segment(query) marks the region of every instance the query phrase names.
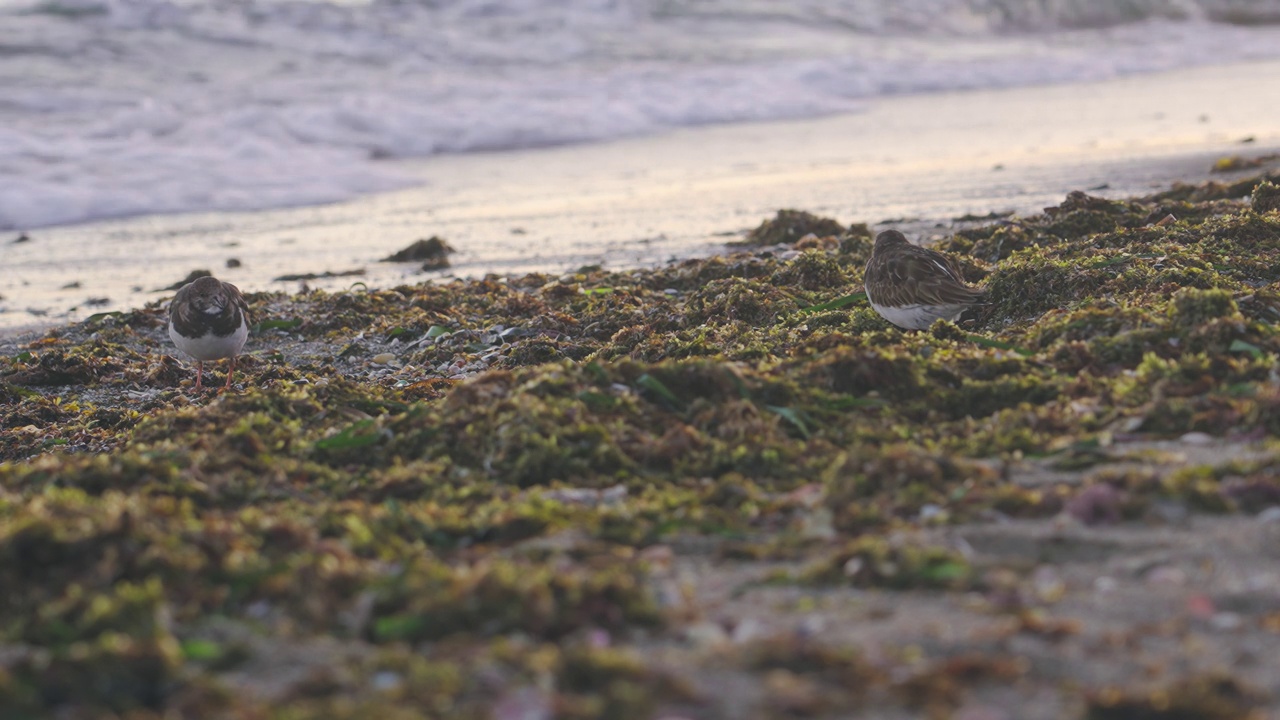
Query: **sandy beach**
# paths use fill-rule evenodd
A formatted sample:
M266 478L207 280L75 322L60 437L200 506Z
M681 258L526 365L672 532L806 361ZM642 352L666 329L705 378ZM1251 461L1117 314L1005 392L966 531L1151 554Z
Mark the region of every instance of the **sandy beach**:
M359 282L385 288L445 276L478 277L488 273L565 272L586 264L622 269L713 253L781 208L801 208L847 222L890 223L921 239L945 233L951 218L1007 211L1033 212L1080 188L1107 197L1142 195L1177 181L1203 181L1221 156L1262 156L1280 148L1280 95L1262 79L1280 75L1280 61L1199 68L1083 84L909 96L876 100L857 113L811 120L684 129L657 136L570 147L446 156L399 163L422 179L422 187L335 204L264 212L165 215L33 230L27 243L0 243L0 333L46 326L99 313L134 308L168 297L163 289L198 269L209 270L249 291L298 289L299 283L274 281L277 276L363 270L363 275L308 281L310 287L337 289ZM451 270L424 274L416 266L376 262L420 237L441 236L457 247Z

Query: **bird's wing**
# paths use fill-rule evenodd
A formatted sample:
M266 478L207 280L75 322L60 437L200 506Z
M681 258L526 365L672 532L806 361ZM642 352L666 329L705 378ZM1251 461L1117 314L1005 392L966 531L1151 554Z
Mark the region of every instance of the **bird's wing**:
M907 298L893 305L917 304L942 305L961 305L982 302L986 291L966 285L956 267L948 257L934 251L912 245L904 248L901 252L887 262L888 276L893 279L892 285L897 288L896 295Z
M246 325L251 324L250 319L247 302L237 287L229 283L224 283L224 286L227 290L230 296L231 301L238 307Z
M170 302L169 313L171 323L184 335L196 335L202 319L195 316L195 311L190 301L191 285L188 284L179 289Z

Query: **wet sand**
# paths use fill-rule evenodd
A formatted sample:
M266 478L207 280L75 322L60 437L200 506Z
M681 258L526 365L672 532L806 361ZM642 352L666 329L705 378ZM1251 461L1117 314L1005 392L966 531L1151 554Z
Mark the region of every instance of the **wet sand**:
M249 291L295 289L300 283L274 280L281 275L365 270L363 275L309 281L310 287L345 288L357 282L381 288L452 275L566 271L590 263L619 269L654 264L672 257L710 254L781 207L801 208L849 222L893 223L919 236L945 233L951 217L1003 211L1032 212L1079 188L1107 197L1140 195L1173 182L1205 180L1215 160L1226 155L1259 156L1280 148L1280 93L1260 91L1260 78L1280 76L1280 62L1267 62L1196 69L1085 84L910 96L877 101L856 114L801 121L683 129L663 135L593 145L432 158L405 164L424 179L419 188L330 205L261 212L153 216L29 231L30 242L0 241L0 334L51 325L101 312L134 308L169 296L158 289L205 268ZM376 262L416 239L440 234L458 248L451 270L424 274L416 265Z

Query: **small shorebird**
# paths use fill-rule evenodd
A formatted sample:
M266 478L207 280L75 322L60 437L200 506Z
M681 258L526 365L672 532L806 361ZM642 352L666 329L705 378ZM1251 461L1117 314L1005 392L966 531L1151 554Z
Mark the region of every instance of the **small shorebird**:
M925 330L937 319L955 320L969 307L983 302L986 291L966 285L950 258L935 251L911 244L900 231L888 230L878 234L864 273L864 283L869 303L876 312L891 323L904 329Z
M231 358L225 388L230 388L237 358L248 337L248 308L243 296L235 286L211 277L202 277L180 288L170 305L169 337L178 348L197 361L197 390L202 389L203 362L226 358Z

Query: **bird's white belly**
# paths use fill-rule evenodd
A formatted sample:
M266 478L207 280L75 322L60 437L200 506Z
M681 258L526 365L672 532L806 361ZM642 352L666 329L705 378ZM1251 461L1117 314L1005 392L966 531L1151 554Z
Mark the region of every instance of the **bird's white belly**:
M197 338L187 338L178 333L170 322L169 332L170 338L179 349L196 360L207 361L237 356L245 344L248 336L248 330L247 323L242 319L241 324L234 333L224 337L219 337L211 332Z
M932 305L918 304L895 307L882 306L872 302L871 306L879 314L894 325L906 329L921 330L929 328L937 319L953 320L962 314L966 306L960 305Z

